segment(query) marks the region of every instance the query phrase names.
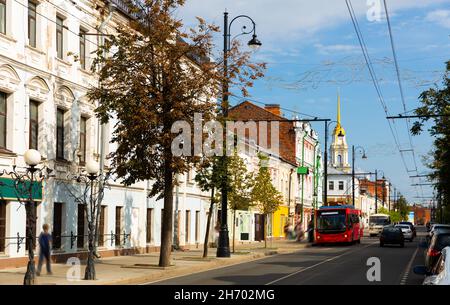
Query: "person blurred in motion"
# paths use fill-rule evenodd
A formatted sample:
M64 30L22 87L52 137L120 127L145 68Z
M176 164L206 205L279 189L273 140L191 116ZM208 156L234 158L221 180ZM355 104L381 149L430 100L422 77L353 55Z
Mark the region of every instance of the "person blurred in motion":
M51 248L52 238L48 231L49 231L49 225L44 223L43 227L43 231L39 236L39 240L38 238L40 250L39 251L39 258L37 272L36 271L37 276L40 276L43 261L45 258L46 262L47 274L52 274L51 269L51 264L50 260L51 254L50 255Z

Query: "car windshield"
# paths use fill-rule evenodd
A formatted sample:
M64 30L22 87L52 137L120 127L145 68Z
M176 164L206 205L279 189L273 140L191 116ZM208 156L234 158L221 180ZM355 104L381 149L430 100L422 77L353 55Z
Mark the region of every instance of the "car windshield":
M387 217L383 216L371 216L369 222L374 225L387 225L389 222Z
M324 232L335 231L342 232L346 230L346 216L345 211L320 211L317 221L317 229L320 231Z
M444 248L448 246L450 246L450 234L439 234L441 235L436 235L433 248L437 250L437 251L441 251Z
M396 227L403 229L409 229L411 228L407 225L397 225Z
M396 227L386 227L383 229L383 233L397 233L401 232L400 228Z

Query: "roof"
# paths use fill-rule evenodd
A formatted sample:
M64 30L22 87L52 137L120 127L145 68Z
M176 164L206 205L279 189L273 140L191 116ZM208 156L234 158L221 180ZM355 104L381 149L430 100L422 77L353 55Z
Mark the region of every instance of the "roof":
M340 208L340 209L344 208L355 209L355 206L351 205L338 205L334 206L322 206L318 209L335 209Z

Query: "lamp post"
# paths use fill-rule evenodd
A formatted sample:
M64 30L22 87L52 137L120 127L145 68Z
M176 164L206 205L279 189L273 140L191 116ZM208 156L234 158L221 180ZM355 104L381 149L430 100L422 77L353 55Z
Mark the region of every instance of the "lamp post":
M241 15L237 16L228 23L228 12L224 12L224 76L222 104L222 112L224 120L228 115L228 94L229 87L228 80L228 56L231 49L231 26L236 19L248 19L252 24L252 29L247 32L245 25L242 29L242 33L240 35L252 34L252 39L248 42L248 46L253 49L257 49L263 44L257 39L256 30L256 24L248 15ZM225 152L222 158L222 163L224 170L224 176L222 180L221 191L222 195L221 198L221 226L219 234L217 253L217 257L230 257L229 240L228 234L227 217L228 200L227 197L228 185L227 176L227 157ZM226 128L224 128L224 140L226 137Z
M362 153L362 159L367 159L366 153L364 148L360 146L354 147L356 146L352 145L352 203L354 207L355 205L355 152L359 149Z
M75 200L76 203L84 205L84 211L88 226L88 256L84 280L94 280L96 276L94 260L95 254L95 243L98 237L97 222L97 218L98 210L102 208L100 205L103 198L104 190L105 186L109 178L110 173L100 173L100 165L95 161L91 160L86 163L85 171L77 174L69 174L68 180L77 182L77 186L82 184L82 188L71 188L66 183L61 182L69 193ZM96 184L98 185L96 189Z
M335 123L339 124L338 122L333 120L334 121L325 121L325 140L324 147L325 145L324 152L324 163L323 161L324 167L324 177L323 198L323 205L327 206L327 199L328 177L328 173L327 169L328 165L328 137L328 129L331 123ZM343 138L345 136L344 135L341 130L338 135L339 138Z
M34 285L36 275L34 257L34 250L36 243L36 205L35 196L41 193L42 181L49 178L53 170L45 166L41 168L36 167L41 163L41 155L37 150L29 149L24 154L24 160L27 166L24 173L17 171L15 164L13 167L11 172L6 171L0 172L0 176L6 175L11 177L13 181L13 185L17 198L20 203L24 203L26 214L26 244L28 248L28 258L27 269L24 278L23 285Z

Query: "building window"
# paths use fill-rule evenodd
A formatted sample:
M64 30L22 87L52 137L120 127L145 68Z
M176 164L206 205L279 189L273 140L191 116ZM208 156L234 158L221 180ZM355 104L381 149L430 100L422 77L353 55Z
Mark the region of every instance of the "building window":
M57 150L56 155L57 159L59 159L63 160L64 158L64 112L63 110L58 108L57 111L57 134L56 145Z
M30 100L30 113L29 134L29 148L32 149L38 150L38 109L39 105L37 101Z
M339 181L339 187L338 185L339 189L340 190L344 190L344 181Z
M195 224L195 241L198 242L199 242L199 238L200 234L199 229L200 231L200 211L196 211Z
M153 210L152 208L148 208L147 211L146 229L146 241L147 243L151 243L152 237L152 216Z
M87 120L85 117L81 117L80 122L80 146L79 151L80 149L80 163L83 164L86 162L86 125Z
M185 242L188 243L190 239L190 210L186 210L185 228Z
M83 248L84 246L84 242L85 222L85 208L84 204L78 204L77 224L77 247L79 248Z
M6 34L6 0L0 0L0 33Z
M0 148L6 148L7 126L7 94L3 92L0 92Z
M57 16L56 19L56 45L57 57L61 59L63 59L63 49L64 44L63 40L64 38L63 31L63 25L64 21L61 17Z
M80 45L79 56L80 64L82 69L86 69L86 37L85 35L86 33L87 32L82 29L80 29L80 39L79 43Z
M334 190L334 181L329 181L329 190Z
M104 240L105 222L105 218L106 206L101 206L100 215L100 219L98 231L98 246L104 246Z
M121 213L122 207L116 207L115 224L115 244L116 246L120 246L120 242L121 240L120 236L121 232L121 222L122 218L121 217Z
M32 2L33 1L28 1L28 33L29 45L33 47L36 47L36 10L37 6L36 3Z
M53 217L53 232L52 230L53 248L55 249L60 249L61 247L61 243L62 223L62 203L55 202L54 204Z
M4 200L0 201L0 253L1 253L5 252L5 248L6 226L6 201L2 201Z

